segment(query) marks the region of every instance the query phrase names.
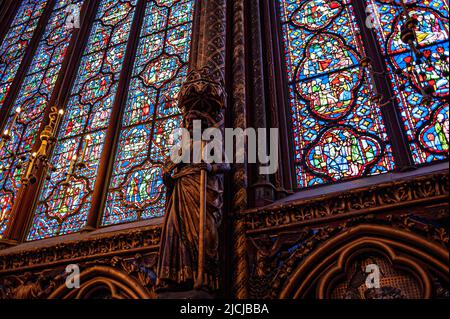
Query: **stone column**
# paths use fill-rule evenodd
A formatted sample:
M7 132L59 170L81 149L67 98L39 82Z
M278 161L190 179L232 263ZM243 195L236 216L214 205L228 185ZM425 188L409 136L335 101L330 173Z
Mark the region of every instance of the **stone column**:
M233 294L235 298L246 299L248 296L247 290L248 280L248 266L245 232L244 226L239 217L241 211L246 209L248 205L248 195L247 191L248 183L248 176L247 163L233 164L233 197L231 206L233 215ZM231 101L231 110L233 121L233 128L240 128L244 130L247 128L247 116L246 63L245 11L244 0L233 0L232 31L232 79L231 88L232 92ZM245 152L248 146L245 145Z

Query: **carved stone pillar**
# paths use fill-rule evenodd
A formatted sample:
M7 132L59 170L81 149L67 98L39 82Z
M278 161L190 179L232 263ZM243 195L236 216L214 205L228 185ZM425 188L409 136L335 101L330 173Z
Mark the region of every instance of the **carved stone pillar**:
M272 182L275 186L277 199L285 197L293 192L295 177L293 173L294 169L292 146L293 142L289 132L291 132L291 122L289 108L289 97L286 74L284 63L282 43L281 39L281 25L279 25L278 1L261 1L262 22L261 26L265 48L264 53L267 71L266 72L267 83L268 125L273 128L278 128L279 134L278 156L279 160L279 166L277 172L272 175Z
M195 72L205 68L209 69L210 74L209 78L213 79L223 86L225 82L225 57L226 35L226 0L201 0L196 2L196 15L194 21L191 50L190 59L190 71Z
M226 104L225 81L226 29L226 0L201 0L196 2L196 11L193 26L190 57L189 68L189 72L179 95L179 108L183 111L188 108L206 112L210 108L215 108L223 114ZM202 127L203 130L208 127Z
M250 77L249 81L251 88L251 103L248 108L252 111L251 124L255 129L262 128L269 128L269 124L267 118L267 99L265 87L265 73L263 55L263 46L260 9L261 5L261 0L249 0L249 6L250 28L247 37L250 41L249 46L249 59ZM251 184L249 188L253 206L259 207L271 203L275 198L275 186L271 183L269 175L260 174L259 171L260 164L252 165Z
M244 224L239 218L239 213L248 207L248 196L247 192L248 180L248 176L247 163L237 164L233 164L233 198L231 206L234 220L233 225L233 293L236 298L246 299L248 295L247 291L248 279L248 268L245 229ZM231 110L233 121L233 128L240 128L244 130L247 128L247 103L245 59L246 50L245 25L245 9L244 0L233 0L232 33L232 79L231 87L232 91L231 102Z

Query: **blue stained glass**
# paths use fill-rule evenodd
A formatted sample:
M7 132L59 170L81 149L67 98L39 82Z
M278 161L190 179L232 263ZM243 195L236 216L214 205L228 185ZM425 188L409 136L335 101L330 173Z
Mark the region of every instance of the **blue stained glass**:
M372 100L374 89L370 75L360 62L365 53L360 36L351 1L299 0L280 1L282 24L289 84L298 186L304 187L388 172L394 168L394 163L389 142L380 112L380 106Z
M28 71L20 88L18 96L14 104L15 108L10 113L5 126L9 131L11 138L0 151L0 168L5 171L0 190L0 206L2 210L0 214L0 238L2 237L9 221L16 194L21 185L21 180L29 158L31 149L36 141L40 125L43 119L44 111L47 107L69 45L73 31L65 26L65 22L71 11L66 8L71 4L75 5L84 3L80 0L67 1L59 0L55 4L51 15ZM21 109L20 115L16 117L16 109ZM28 14L33 14L27 10ZM31 7L37 9L40 7Z
M367 5L374 18L373 22L376 38L382 50L394 92L397 99L414 162L419 165L449 158L449 131L448 108L449 85L448 74L449 67L448 18L449 6L447 0L414 0L406 1L408 15L417 19L417 25L414 29L417 39L416 45L424 56L420 61L416 60L409 46L401 41L401 27L405 24L404 11L401 5L400 1L366 0ZM428 86L432 88L431 101L425 102L422 88Z
M0 47L0 110L8 93L13 80L19 68L21 62L25 54L26 50L37 27L38 21L42 14L47 3L47 1L29 0L23 0L15 17Z
M147 2L146 10L138 48L122 122L122 128L114 167L102 221L103 226L158 217L164 215L165 195L165 188L162 181L162 165L167 157L169 148L172 141L170 132L181 123L180 112L177 107L177 98L183 80L186 76L194 1L158 1L152 0Z
M41 192L37 209L33 218L32 224L27 240L34 240L81 231L86 223L99 164L105 140L106 132L116 94L136 5L137 0L102 0L95 20L92 25L88 43L83 54L75 83L72 89L51 162L55 169L50 175L50 179L46 181Z

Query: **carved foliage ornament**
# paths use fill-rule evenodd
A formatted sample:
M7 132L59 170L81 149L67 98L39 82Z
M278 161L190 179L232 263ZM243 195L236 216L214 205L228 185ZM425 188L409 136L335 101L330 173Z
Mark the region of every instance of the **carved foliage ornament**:
M257 232L280 226L292 227L297 223L301 223L309 221L318 221L324 218L335 217L344 217L349 214L353 214L357 213L362 214L376 211L409 206L415 203L421 203L424 201L430 201L443 200L448 198L449 190L449 184L448 173L444 173L416 178L412 180L394 182L358 189L337 195L333 194L318 198L302 200L272 207L265 209L261 209L249 210L241 215L245 222L247 229L251 232Z
M76 289L69 289L66 284L69 273L65 271L66 265L47 270L33 272L29 271L22 274L12 275L0 278L0 299L86 299L90 298L99 299L139 299L156 298L153 289L156 278L155 272L157 257L156 253L145 255L137 254L132 257L114 257L79 263L80 273L79 277L80 287Z
M161 229L159 226L152 226L135 231L131 231L109 234L105 236L78 241L74 242L60 243L52 247L46 247L15 253L0 255L0 276L4 273L17 272L32 268L41 267L73 261L100 258L107 254L120 254L125 253L130 250L156 251L159 245Z

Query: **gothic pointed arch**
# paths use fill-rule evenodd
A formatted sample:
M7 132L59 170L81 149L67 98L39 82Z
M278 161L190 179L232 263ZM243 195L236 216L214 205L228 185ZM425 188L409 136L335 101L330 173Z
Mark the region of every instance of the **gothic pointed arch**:
M96 265L84 271L79 275L80 283L80 287L77 289L69 289L65 283L59 287L52 293L49 295L48 299L146 299L155 298L154 294L150 292L135 279L118 269L112 267L100 265Z

